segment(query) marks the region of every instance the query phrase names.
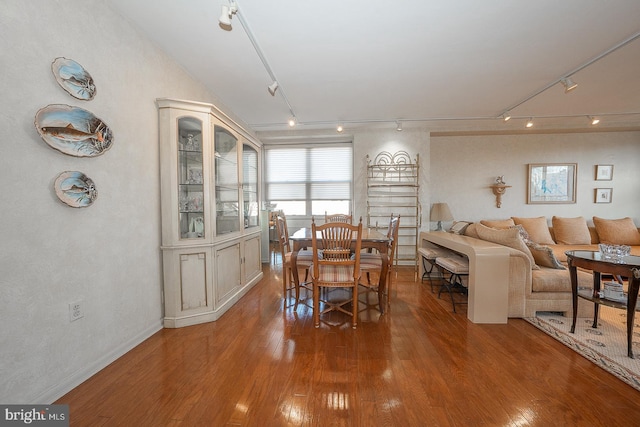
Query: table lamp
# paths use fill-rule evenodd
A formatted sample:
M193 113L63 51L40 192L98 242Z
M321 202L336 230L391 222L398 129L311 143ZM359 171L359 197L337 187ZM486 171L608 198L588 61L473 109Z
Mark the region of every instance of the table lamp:
M452 221L453 217L451 213L447 203L433 203L430 213L430 219L433 223L437 221L437 227L436 231L443 231L442 221Z

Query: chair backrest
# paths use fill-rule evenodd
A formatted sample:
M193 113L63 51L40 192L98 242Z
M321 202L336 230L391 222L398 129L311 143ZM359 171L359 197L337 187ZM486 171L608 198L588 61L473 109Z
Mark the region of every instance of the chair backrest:
M336 223L334 222L342 223L346 223L353 224L352 215L342 214L328 214L325 210L325 223Z
M281 254L284 259L286 253L291 252L291 245L290 243L288 229L286 221L286 217L282 214L277 216L275 220L276 224L276 231L278 235L280 250L281 248Z
M319 277L321 267L329 265L338 266L338 265L353 266L353 278L349 281L357 280L360 275L360 252L362 244L362 221L357 225L339 222L317 225L312 221L313 276ZM335 282L345 282L344 277L337 277ZM321 257L319 251L323 252Z
M387 233L387 237L391 239L390 240L388 252L389 266L392 266L396 255L398 238L399 232L400 219L400 215L394 217L393 214L391 216Z

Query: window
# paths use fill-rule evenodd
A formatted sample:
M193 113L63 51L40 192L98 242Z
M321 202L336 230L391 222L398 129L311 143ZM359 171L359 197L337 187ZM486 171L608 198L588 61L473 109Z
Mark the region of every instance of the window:
M351 143L340 144L302 145L284 145L265 146L266 192L267 202L277 204L277 210L283 210L287 216L317 216L324 215L326 211L333 213L351 213L353 169L353 152Z

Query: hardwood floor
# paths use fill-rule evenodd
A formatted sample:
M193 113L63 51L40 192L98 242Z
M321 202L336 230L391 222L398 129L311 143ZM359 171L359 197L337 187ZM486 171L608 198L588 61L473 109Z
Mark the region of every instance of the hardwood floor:
M362 307L358 327L353 331L347 315L337 313L325 316L320 328L314 329L311 309L301 304L295 313L291 299L285 308L281 294L280 265L265 266L265 278L217 322L178 329L162 330L56 402L70 404L71 426L389 426L636 426L640 421L640 393L522 320L510 319L507 325L476 325L467 321L465 305L457 306L458 314L453 313L448 298L438 300L427 285L413 282L413 270L401 270L395 282L391 308L382 317L375 306ZM360 296L361 301L378 302L372 293Z

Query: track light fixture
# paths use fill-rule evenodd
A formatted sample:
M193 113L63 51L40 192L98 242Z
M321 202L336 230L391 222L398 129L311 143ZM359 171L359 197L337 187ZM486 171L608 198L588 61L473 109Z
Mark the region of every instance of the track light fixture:
M232 20L233 15L237 13L238 9L237 5L234 1L230 1L229 5L222 5L221 7L222 11L219 20L219 24L221 28L228 31L232 29L231 18Z
M591 125L597 125L600 121L600 119L596 117L592 116L588 116L588 118L590 121Z
M526 123L526 128L530 128L533 127L533 118L530 118Z
M509 111L505 111L502 116L503 121L506 122L510 120L511 118L511 113Z
M339 123L336 129L338 133L344 132L342 131L344 130L342 125L340 124Z
M288 123L289 127L294 127L296 125L296 121L295 117L291 117L290 119L289 117Z
M396 130L398 131L402 131L403 129L402 130L402 125L401 121L396 121L396 126L397 124Z
M567 93L571 91L576 88L579 85L573 81L570 77L566 77L566 78L561 79L561 83L564 85L565 89L565 93Z
M268 90L271 95L274 96L279 86L279 85L277 81L275 81L270 85L268 86Z

